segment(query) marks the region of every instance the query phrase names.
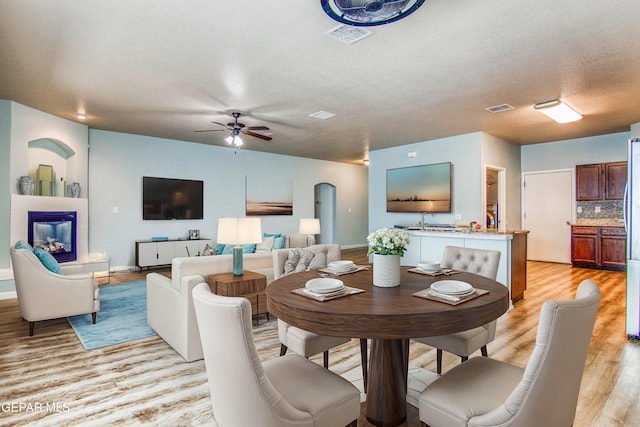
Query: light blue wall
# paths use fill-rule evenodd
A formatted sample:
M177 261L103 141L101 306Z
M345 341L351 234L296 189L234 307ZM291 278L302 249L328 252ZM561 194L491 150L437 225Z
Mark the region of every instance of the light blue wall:
M263 232L297 233L299 217L314 217L314 185L323 181L336 185L336 213L337 243L344 245L360 245L366 243L367 227L367 168L362 166L264 153L128 134L90 130L90 171L89 184L90 192L89 209L90 213L89 236L90 252L104 251L111 257L112 266L133 266L135 240L148 239L155 236L166 236L172 238L185 238L189 229L199 229L202 237L216 239L217 219L221 217L245 215L245 176L250 186L274 182L278 185L291 185L293 189L293 216L261 216ZM143 176L204 180L204 220L158 221L142 221L141 189ZM114 207L118 207L118 213L114 213Z
M629 131L611 134L566 140L522 146L521 152L522 160L522 172L530 172L563 169L573 169L576 165L585 164L623 161L627 160L627 143L630 136Z
M0 223L0 255L0 269L8 269L10 264L9 255L9 244L4 244L9 242L10 238L10 223L9 219L10 205L10 197L11 191L10 186L11 182L10 177L10 144L11 102L4 100L0 100L0 212L4 218Z
M415 224L422 219L419 213L386 213L386 170L388 169L446 162L452 162L452 214L428 214L425 220L429 223L454 224L454 214L461 214L460 224L479 219L482 213L482 148L481 133L468 134L373 151L369 152L369 230L373 231L383 227L392 227L398 224ZM415 153L415 157L408 157L408 153Z

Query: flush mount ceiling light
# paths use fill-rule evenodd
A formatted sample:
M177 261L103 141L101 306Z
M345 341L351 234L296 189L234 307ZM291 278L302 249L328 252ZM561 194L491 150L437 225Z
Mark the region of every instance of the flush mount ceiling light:
M345 24L356 26L371 26L382 25L396 21L409 15L419 8L423 4L425 0L320 0L323 9L332 19Z
M559 123L568 123L582 119L582 115L563 102L558 99L549 101L543 102L534 105L534 108Z

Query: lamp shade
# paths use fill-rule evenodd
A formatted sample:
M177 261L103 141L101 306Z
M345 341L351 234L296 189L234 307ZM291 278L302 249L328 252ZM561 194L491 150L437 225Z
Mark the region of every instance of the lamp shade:
M225 244L236 244L240 245L245 244L258 243L262 241L261 223L260 218L219 218L218 223L217 242Z
M299 226L299 233L302 234L311 235L320 234L320 224L319 219L315 218L301 218Z

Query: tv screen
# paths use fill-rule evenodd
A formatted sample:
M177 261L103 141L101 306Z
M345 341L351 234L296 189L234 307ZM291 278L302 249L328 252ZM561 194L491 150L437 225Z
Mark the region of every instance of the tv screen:
M425 165L387 170L387 212L412 212L451 213L451 162Z
M173 220L196 219L203 219L203 181L149 177L143 177L143 184L142 188L143 200L143 220Z

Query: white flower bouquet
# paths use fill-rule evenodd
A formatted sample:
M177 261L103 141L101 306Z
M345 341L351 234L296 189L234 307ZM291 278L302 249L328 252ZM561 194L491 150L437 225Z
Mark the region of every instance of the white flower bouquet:
M375 254L386 255L396 255L403 256L410 241L408 234L397 229L383 228L372 233L367 237L367 241L370 247L367 255Z

